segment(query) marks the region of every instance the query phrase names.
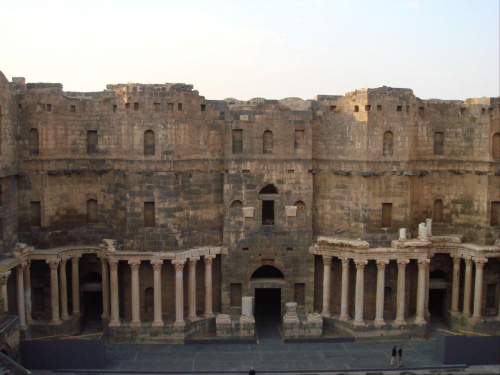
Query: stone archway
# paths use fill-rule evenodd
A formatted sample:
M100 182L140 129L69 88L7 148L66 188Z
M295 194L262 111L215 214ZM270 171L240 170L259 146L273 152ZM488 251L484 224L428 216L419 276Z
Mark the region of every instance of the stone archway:
M257 322L279 322L281 319L282 311L281 290L285 283L285 279L283 273L277 268L271 265L264 265L253 272L251 279L251 286L254 291L255 299L255 318Z

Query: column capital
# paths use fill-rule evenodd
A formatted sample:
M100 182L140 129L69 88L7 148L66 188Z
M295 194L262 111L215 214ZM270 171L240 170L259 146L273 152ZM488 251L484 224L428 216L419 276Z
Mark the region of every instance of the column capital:
M362 269L360 270L364 269L364 268L368 263L368 261L366 260L354 260L354 262L356 266L357 269Z
M348 267L350 262L350 258L341 258L342 266L343 267Z
M200 260L200 257L192 257L190 258L189 258L188 262L190 266L194 266L196 263L196 262Z
M182 271L186 262L186 260L172 260L171 262L174 266L176 271Z
M459 254L450 254L450 256L453 260L454 263L459 263L462 258L463 257Z
M204 258L204 263L207 264L212 264L213 260L216 258L216 255L205 255Z
M465 262L465 264L470 266L472 263L472 256L463 256L463 258Z
M70 256L72 260L73 261L77 261L83 256L80 254L74 254L70 255Z
M418 265L419 269L421 267L425 267L430 264L430 259L420 259L416 262L418 262Z
M7 272L0 273L0 285L4 285L7 281L9 276L11 275L11 271L5 271Z
M389 260L385 259L378 259L376 260L377 268L379 269L383 269L389 264Z
M163 264L163 260L159 259L154 259L150 261L150 262L153 268L153 270L157 271L161 270Z
M409 259L398 259L397 261L398 267L406 267L406 265L408 265L410 261Z
M332 256L329 256L323 255L322 258L324 266L328 266L331 265L332 261Z
M108 255L106 254L98 254L97 257L102 260L106 260L108 259Z
M52 270L53 269L57 269L58 266L61 261L61 259L48 259L50 260L46 260L46 262Z
M21 262L21 263L17 265L17 268L23 271L25 270L23 269L27 266L27 262Z
M478 267L484 267L484 266L488 261L488 259L487 258L473 257L473 260L477 268Z
M141 262L140 260L129 260L128 263L130 266L132 270L139 270L139 269Z
M61 259L61 264L66 264L67 262L70 258L70 256L63 256L59 259Z
M118 259L109 259L108 262L109 265L111 270L117 271L116 270L118 269L118 265L119 261Z

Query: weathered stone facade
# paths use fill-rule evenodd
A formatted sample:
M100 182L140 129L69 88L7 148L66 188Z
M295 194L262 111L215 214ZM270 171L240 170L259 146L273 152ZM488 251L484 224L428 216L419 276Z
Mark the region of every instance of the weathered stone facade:
M485 325L499 331L500 253L500 98L482 98L463 101L421 100L408 89L381 88L356 90L343 96L318 95L314 100L297 99L207 100L188 84L141 84L108 85L107 90L95 93L64 92L61 84L26 84L22 77L10 82L0 73L1 195L0 213L2 273L21 266L20 277L9 276L5 294L8 311L25 312L20 324L26 336L77 332L96 292L100 296L105 327L113 342L180 342L189 335L215 332L214 312L240 317L242 297L255 297L255 311L274 298L283 316L286 302L296 302L301 322L312 312L323 313L323 330L362 336L390 335L398 332L415 337L424 337L428 313L427 301L442 298L444 316L450 327L484 330ZM468 262L485 265L480 293L473 291L472 266ZM430 237L417 239L419 224L433 218ZM480 296L479 318L472 322L466 314L472 315L474 294ZM20 279L26 295L24 302L19 302ZM408 237L399 239L399 228L406 228ZM26 243L28 248L16 251L16 243ZM452 257L464 260L456 267Z

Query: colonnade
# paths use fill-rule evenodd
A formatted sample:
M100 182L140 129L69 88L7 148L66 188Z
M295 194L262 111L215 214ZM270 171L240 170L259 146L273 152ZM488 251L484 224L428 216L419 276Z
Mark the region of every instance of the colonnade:
M71 259L71 285L72 295L78 298L72 298L72 316L78 316L81 312L80 308L79 261L82 255L73 255L45 260L50 269L50 281L51 325L59 325L64 320L69 319L68 306L68 291L66 269L67 262ZM198 255L186 259L170 261L175 268L175 309L176 313L175 326L184 326L184 304L183 275L184 265L188 262L188 319L193 320L199 319L196 313L196 263L201 259ZM100 257L102 265L102 287L103 309L102 318L110 318L109 326L113 327L120 326L119 307L118 259L108 257L104 255ZM16 301L20 329L25 329L32 321L30 260L26 260L16 266ZM131 269L131 292L132 316L131 327L140 327L142 324L140 316L140 303L139 270L142 261L138 259L132 259L127 261ZM154 259L149 261L154 273L154 319L151 326L158 327L163 327L162 311L161 274L163 259ZM212 304L212 263L216 255L203 255L205 267L205 317L213 317ZM3 306L5 312L9 310L7 283L11 271L0 273L0 291L3 298Z
M364 270L370 260L365 259L353 259L356 269L355 298L355 307L353 323L354 326L362 326L366 325L363 317L364 309ZM426 306L425 304L428 279L429 259L418 259L418 271L417 306L415 324L426 324L425 315ZM382 326L386 324L383 316L384 306L385 270L390 261L387 259L376 259L377 271L376 302L376 314L374 322L375 326ZM397 307L395 325L405 325L405 279L406 267L409 263L411 259L396 259L398 270L397 293ZM331 270L332 256L322 256L324 266L323 281L323 306L321 315L325 317L331 317L330 307L331 285L330 281L331 275ZM348 310L349 270L350 258L341 258L342 266L341 303L340 315L339 319L345 321L349 319Z

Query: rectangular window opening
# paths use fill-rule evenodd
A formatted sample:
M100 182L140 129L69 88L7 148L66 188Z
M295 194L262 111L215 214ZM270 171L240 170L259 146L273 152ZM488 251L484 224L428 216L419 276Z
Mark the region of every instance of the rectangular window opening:
M70 113L75 113L76 111L76 107L75 105L71 105L70 108Z
M41 225L41 205L40 201L32 201L30 202L31 222L31 226L38 227L42 226Z
M377 111L382 111L382 105L377 105Z
M371 111L371 107L373 106L369 105L365 105L365 110L366 112L370 112Z
M292 252L293 251L293 247L287 247L286 250L288 252Z
M263 200L262 203L262 225L274 225L274 200L266 201L268 200Z
M500 201L492 201L491 204L490 224L492 226L500 226Z
M147 227L154 227L155 225L155 202L144 202L144 226Z
M129 103L125 103L125 109L130 109L131 108L131 104Z
M251 170L245 169L241 171L243 172L242 173L246 174L251 172L249 171Z
M51 104L47 104L46 107L47 111L50 112L51 112Z
M112 106L113 113L116 113L117 111L117 105L116 104Z
M356 105L354 107L354 112L359 112L359 107L360 106Z
M140 103L136 102L134 104L134 110L137 111L139 110L139 104Z
M233 129L232 132L232 153L235 154L241 154L243 151L243 130L241 129Z
M435 132L434 135L434 155L443 155L444 151L444 133L442 132Z
M406 106L406 112L409 113L410 111L410 106Z
M201 104L200 108L202 112L206 111L206 104Z
M337 108L337 106L335 105L331 105L330 108L330 112L336 112Z
M397 111L400 112L402 111L402 106L397 106Z
M97 149L98 141L97 131L93 130L89 130L88 132L87 130L87 154L93 154L97 153Z
M242 251L249 251L249 248L248 247L244 247L243 246Z
M22 104L18 104L18 109L21 110L22 110Z
M182 103L178 103L178 110L181 111L183 110L183 104Z
M460 108L460 114L462 114L462 115L466 113L467 109L468 108L462 108L464 107Z
M423 114L425 111L425 107L419 107L418 109L420 114Z
M392 203L382 203L382 228L388 228L392 227Z

